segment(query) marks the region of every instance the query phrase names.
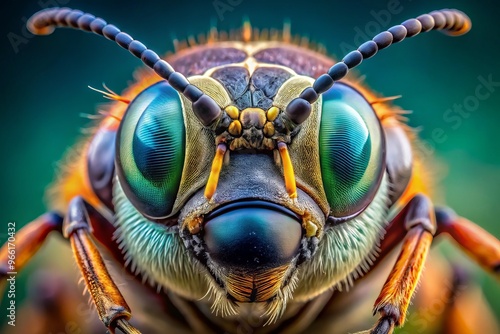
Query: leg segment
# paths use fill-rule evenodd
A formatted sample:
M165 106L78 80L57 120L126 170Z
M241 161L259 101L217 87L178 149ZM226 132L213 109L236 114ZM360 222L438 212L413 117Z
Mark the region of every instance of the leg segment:
M466 334L483 333L500 333L500 329L498 325L498 321L489 306L484 297L483 292L477 282L474 282L468 272L456 265L453 269L453 283L451 292L449 298L446 302L446 307L443 313L442 333Z
M379 312L382 316L370 333L392 333L394 327L403 325L406 311L422 270L434 234L438 235L444 233L452 237L462 249L487 270L494 273L497 277L500 273L500 241L472 222L456 215L451 209L437 208L434 214L432 204L425 196L417 195L398 214L388 226L386 235L381 244L381 252L375 264L379 262L403 239L402 249L396 263L375 304L375 312Z
M28 224L16 233L14 242L7 241L0 250L0 279L5 279L9 272L19 272L43 244L48 234L53 231L62 231L62 224L63 220L61 216L56 213L50 212L41 216ZM9 250L11 250L14 249L15 257L13 256L9 257Z
M105 247L117 262L121 264L125 267L125 262L122 251L119 249L118 244L114 238L114 233L116 229L110 221L106 218L97 210L93 206L86 202L85 203L85 208L87 211L89 219L90 229L94 238L103 245L105 245Z
M370 333L383 334L392 333L395 326L400 326L404 323L407 310L421 274L436 228L433 206L428 198L422 195L417 195L407 205L391 224L393 231L405 231L401 252L374 306L374 313L378 313L382 316ZM382 245L382 252L387 254L387 247L398 241L399 237L392 232L388 237L388 243Z
M443 208L436 208L436 218L438 226L437 234L445 233L452 237L464 251L480 265L488 271L494 273L498 279L500 276L500 241L477 225L466 219L455 214L451 209Z
M88 213L86 209L84 200L80 197L76 197L70 202L68 212L64 222L63 229L65 237L69 238L77 263L85 281L87 287L96 306L100 319L112 334L117 327L126 334L133 333L139 333L139 331L127 323L131 316L131 312L121 293L109 274L105 266L102 258L91 236Z

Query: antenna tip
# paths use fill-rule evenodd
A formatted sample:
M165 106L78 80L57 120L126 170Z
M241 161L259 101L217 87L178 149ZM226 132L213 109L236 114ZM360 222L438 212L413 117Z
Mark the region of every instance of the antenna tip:
M456 9L450 9L444 10L442 12L448 21L452 22L452 26L448 29L443 30L444 33L450 36L460 36L465 34L471 30L472 25L471 20L468 15L461 11Z
M55 28L53 24L50 21L51 12L59 8L49 8L40 11L32 15L26 24L28 30L32 33L36 35L48 35L54 32Z
M459 36L463 35L467 33L471 30L472 26L472 24L470 18L465 14L463 14L464 22L458 30L450 31L447 33L451 36Z

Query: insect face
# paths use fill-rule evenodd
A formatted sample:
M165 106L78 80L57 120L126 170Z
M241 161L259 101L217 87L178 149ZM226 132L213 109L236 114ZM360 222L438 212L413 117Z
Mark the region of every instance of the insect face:
M117 179L114 186L118 231L122 245L137 268L161 284L177 290L181 283L165 274L178 264L179 254L185 246L198 264L183 255L183 264L177 272L182 277L196 277L181 294L190 296L202 286L215 293L216 307L227 312L233 309L231 302L265 302L269 305L265 313L274 317L280 312L296 288L304 292L294 297L306 299L338 282L346 273L367 265L367 260L375 247L384 224L382 219L369 220L371 216L382 217L387 207L387 181L384 177L385 153L384 134L374 110L363 94L347 84L338 84L326 92L313 107L311 115L299 128L286 118L284 109L303 90L312 85L312 80L284 66L260 66L251 71L248 60L239 66L223 67L224 76L217 70L210 69L202 76L190 77L189 81L205 90L225 112L218 122L207 131L194 116L188 100L163 81L146 88L129 105L121 123L117 138ZM209 197L202 181L211 179L213 157L219 155L224 162L218 176L215 190ZM244 72L243 94L248 93L252 98L235 100L231 91L239 88L229 85L224 79ZM307 268L299 281L299 270L318 250L321 257L325 251L332 255L321 265ZM244 89L259 84L269 90L267 101L253 102L258 92ZM292 168L297 187L291 192L286 180L287 168ZM199 264L211 275L209 279L198 278ZM310 284L326 273L329 279L318 280L319 284ZM286 145L286 154L280 154L280 145ZM173 245L179 252L172 252L166 244ZM352 246L347 248L336 240L342 240ZM273 133L266 132L266 127L274 129ZM174 231L179 231L180 238L173 235ZM148 242L152 236L157 242Z

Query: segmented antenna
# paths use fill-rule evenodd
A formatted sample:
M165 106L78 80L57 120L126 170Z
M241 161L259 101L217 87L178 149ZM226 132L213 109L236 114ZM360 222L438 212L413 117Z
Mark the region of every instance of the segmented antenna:
M142 60L144 64L153 69L161 78L166 79L171 86L182 94L193 103L193 111L203 125L208 126L214 123L222 113L221 109L214 100L188 81L181 73L175 71L170 64L163 60L153 51L149 49L141 42L133 39L130 35L121 31L116 26L109 24L101 18L97 18L93 15L81 11L68 8L49 8L36 13L31 17L27 23L28 28L33 34L42 35L47 35L52 33L56 27L69 27L103 36L108 39L114 41L123 48L129 51L136 57Z
M193 111L203 125L210 126L220 117L222 110L214 100L188 81L181 73L175 71L170 65L142 43L102 19L81 11L68 8L49 8L41 11L33 15L28 22L28 28L33 34L44 35L52 33L56 27L69 27L97 34L116 42L121 47L128 50L135 56L140 59L173 87L193 103ZM459 36L469 31L471 27L471 21L467 15L457 9L442 9L407 20L402 23L376 35L373 39L364 43L356 50L350 52L342 60L331 67L327 72L316 79L312 87L307 88L296 98L289 103L285 111L287 118L296 124L300 124L307 119L311 111L311 103L315 102L321 94L331 88L333 84L346 76L349 70L359 65L363 59L367 59L373 56L379 51L406 38L415 36L422 32L427 32L431 30L440 30L452 36Z
M300 124L307 119L311 111L311 103L314 103L320 95L330 89L335 82L340 80L346 76L349 70L359 65L363 59L367 59L373 56L379 51L401 41L406 38L412 37L422 32L427 32L431 30L441 30L451 36L458 36L467 33L471 27L471 22L468 16L459 10L453 9L442 9L419 16L415 19L409 19L398 25L392 27L386 31L380 33L371 40L364 43L356 50L350 52L339 62L332 66L327 72L316 79L312 87L309 87L303 90L300 95L289 103L285 111L288 118L296 124Z

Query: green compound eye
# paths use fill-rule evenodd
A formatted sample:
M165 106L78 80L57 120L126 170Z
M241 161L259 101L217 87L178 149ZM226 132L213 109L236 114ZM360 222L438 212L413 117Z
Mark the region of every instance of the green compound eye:
M336 218L348 217L360 213L372 200L380 183L383 172L385 154L383 150L385 146L380 123L373 109L366 99L357 91L348 85L336 83L330 90L323 94L322 111L319 139L320 161L323 184L332 215Z
M171 214L181 179L185 154L185 130L182 109L182 105L179 95L165 80L149 87L142 92L130 103L120 126L117 143L117 171L121 186L128 198L139 211L148 217L157 218L165 217Z

